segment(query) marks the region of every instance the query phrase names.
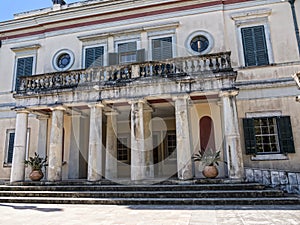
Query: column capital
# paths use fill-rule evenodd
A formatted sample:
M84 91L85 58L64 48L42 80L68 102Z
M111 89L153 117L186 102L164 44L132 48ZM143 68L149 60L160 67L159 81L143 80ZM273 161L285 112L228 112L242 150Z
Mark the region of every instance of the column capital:
M145 104L148 102L144 99L132 99L127 102L131 105L137 103L141 103Z
M173 101L180 100L186 100L190 99L190 95L186 94L182 94L184 95L173 96L172 99Z
M94 103L89 103L88 106L89 108L93 108L96 107L94 108L101 107L101 108L105 107L103 103L102 105L102 102L96 102Z
M238 95L239 93L239 89L230 89L226 90L221 90L219 93L219 97L233 97Z
M29 114L30 112L30 110L26 108L14 108L14 110L17 114L22 113Z
M50 110L53 111L66 111L66 107L62 105L56 105L58 106L54 106L50 107Z

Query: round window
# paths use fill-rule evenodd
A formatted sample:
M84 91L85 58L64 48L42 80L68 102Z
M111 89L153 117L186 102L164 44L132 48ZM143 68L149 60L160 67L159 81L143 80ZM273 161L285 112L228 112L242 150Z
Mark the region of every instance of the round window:
M209 41L208 40L205 36L200 35L195 37L191 40L190 45L193 51L201 53L202 52L207 49L209 45Z
M70 69L74 62L74 54L69 50L59 50L61 51L57 52L53 58L52 64L53 64L54 69L56 69L58 71L65 71L69 69Z
M191 33L188 37L185 44L186 47L189 52L194 55L205 54L209 53L212 49L214 44L214 40L211 34L205 31L198 31Z
M69 54L65 53L61 55L60 55L57 60L57 66L60 68L64 68L68 66L70 62L71 57L70 56Z

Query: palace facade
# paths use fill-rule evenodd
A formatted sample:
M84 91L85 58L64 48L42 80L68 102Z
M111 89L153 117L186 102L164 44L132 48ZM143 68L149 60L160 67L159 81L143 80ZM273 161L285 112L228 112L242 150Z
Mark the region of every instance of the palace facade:
M183 180L203 177L197 168L201 165L190 160L193 153L210 149L221 152L223 162L219 167L219 177L243 180L249 172L262 170L300 172L300 133L300 104L294 99L300 93L291 75L300 71L300 41L299 37L300 1L264 0L260 1L230 0L225 1L189 0L93 0L69 4L56 0L52 7L16 14L13 20L0 22L0 131L0 179L14 182L28 179L29 169L24 166L24 159L36 152L43 156L48 156L49 164L45 179L52 181L75 179L99 180L103 178L114 180L129 179L133 181L163 179L174 177Z

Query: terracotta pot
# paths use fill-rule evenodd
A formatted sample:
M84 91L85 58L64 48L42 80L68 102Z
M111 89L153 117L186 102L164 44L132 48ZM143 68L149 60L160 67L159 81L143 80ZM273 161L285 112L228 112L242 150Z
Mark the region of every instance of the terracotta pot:
M44 175L42 171L40 170L34 170L30 173L29 178L33 181L40 181L43 177Z
M218 170L216 166L205 166L202 172L203 175L207 178L214 178L218 176Z

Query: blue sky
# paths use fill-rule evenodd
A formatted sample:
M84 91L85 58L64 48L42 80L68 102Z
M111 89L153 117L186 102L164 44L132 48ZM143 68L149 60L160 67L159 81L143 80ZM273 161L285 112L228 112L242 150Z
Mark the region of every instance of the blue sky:
M13 14L21 12L37 9L49 7L52 5L52 0L0 0L0 21L4 21L8 20L13 19ZM64 0L68 3L78 2L83 0Z

